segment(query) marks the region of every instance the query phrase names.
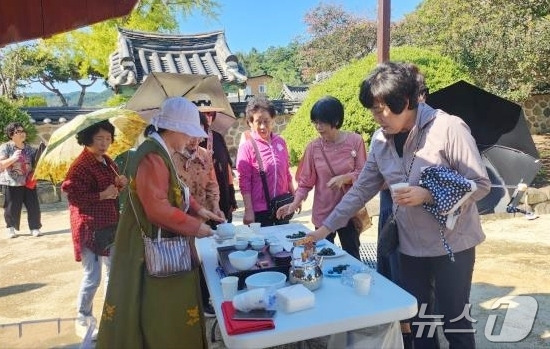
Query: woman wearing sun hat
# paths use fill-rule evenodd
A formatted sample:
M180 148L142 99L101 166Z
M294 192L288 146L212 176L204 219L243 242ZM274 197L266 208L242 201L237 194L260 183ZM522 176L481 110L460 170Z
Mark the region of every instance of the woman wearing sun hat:
M199 263L193 239L212 236L212 229L201 221L210 220L223 222L223 218L200 206L188 193L188 188L178 179L172 159L176 152L181 152L191 137L207 137L199 122L199 113L195 105L183 97L173 97L165 100L158 115L154 117L145 132L147 138L135 152L132 163L128 165L129 191L127 201L132 202L124 207L118 227L109 286L98 336L97 348L130 348L153 347L165 348L183 345L194 348L207 348L199 284ZM161 228L163 237L170 237L178 234L188 237L189 252L192 262L192 270L168 277L158 278L149 276L144 260L144 246L140 228L148 235Z

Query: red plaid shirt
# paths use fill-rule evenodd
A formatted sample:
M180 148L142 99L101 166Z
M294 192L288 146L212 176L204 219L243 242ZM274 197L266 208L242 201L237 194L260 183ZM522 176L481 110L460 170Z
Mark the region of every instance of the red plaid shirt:
M118 171L116 164L107 156L104 157L106 163L99 162L90 151L85 148L76 160L72 164L62 185L61 188L66 194L69 202L70 220L74 251L76 261L81 261L81 251L82 247L90 246L92 239L92 232L110 225L117 224L119 217L118 204L116 199L99 200L100 192L105 190L108 186L115 183L115 173L111 167L112 166Z

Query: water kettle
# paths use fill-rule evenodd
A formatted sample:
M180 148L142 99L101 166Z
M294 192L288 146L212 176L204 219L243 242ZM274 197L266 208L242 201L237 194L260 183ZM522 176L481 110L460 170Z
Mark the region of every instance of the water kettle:
M315 290L321 286L323 278L323 273L321 268L323 257L319 256L315 253L309 254L307 252L303 252L301 258L292 258L289 274L289 282L292 284L301 283L307 288L312 291ZM291 252L293 253L294 247Z

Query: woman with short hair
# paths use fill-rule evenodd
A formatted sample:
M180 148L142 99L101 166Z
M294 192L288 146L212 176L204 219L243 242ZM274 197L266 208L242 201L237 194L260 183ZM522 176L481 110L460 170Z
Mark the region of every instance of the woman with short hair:
M378 65L364 80L360 88L359 99L363 106L370 110L381 131L376 133L364 168L353 186L316 231L310 233L314 240L322 239L335 229L344 225L354 213L377 194L386 182L390 185L406 181L410 185L392 191L395 215L398 228L400 268L400 285L417 298L418 306L422 311L412 320L414 348L439 348L437 335L423 330L427 322L441 316L445 336L451 348L475 348L475 339L469 310L469 300L476 248L485 238L480 222L476 202L484 197L490 190L490 182L475 141L466 123L460 118L432 108L427 103L419 103L419 86L416 72L406 63L386 62ZM456 176L474 182L476 189L461 203L459 215L452 228L444 227L429 210L436 207L433 193L420 181L426 168L434 167L455 170Z
M77 299L77 317L75 325L76 334L83 339L93 319L93 300L102 278L102 263L106 269L104 290L108 287L111 262L114 249L111 245L114 241L114 233L119 219L118 202L119 190L126 186L128 180L123 176L119 176L117 166L106 153L114 140L115 127L106 120L95 124L79 132L76 136L78 144L85 146L81 153L72 163L61 188L67 195L75 260L81 262L83 269L83 276ZM99 246L97 242L104 238L108 240L106 246ZM93 339L98 335L96 330L91 338Z
M20 223L22 207L24 204L27 212L28 225L32 236L37 237L42 235L39 229L42 227L41 220L41 212L36 187L36 182L32 179L34 158L37 150L26 143L27 133L22 123L18 122L11 122L5 128L5 132L9 141L0 146L0 183L4 197L4 218L6 223L8 239L17 237L17 233L20 229Z
M312 222L315 227L320 227L324 219L328 216L357 178L366 161L366 152L363 138L358 134L341 130L344 118L344 108L342 104L336 97L326 96L317 101L313 106L310 113L311 124L319 134L318 138L312 141L307 145L296 174L298 185L293 202L280 208L277 212L278 216L284 216L299 209L302 202L306 199L309 192L314 188L314 198L312 210ZM360 246L359 233L350 220L345 226L333 231L326 238L333 243L337 233L343 249L354 257L360 260L359 250Z
M275 113L275 108L272 102L264 97L253 97L248 103L246 109L246 118L251 129L250 138L239 146L237 157L237 168L239 175L239 184L244 203L245 209L243 220L244 224L259 222L263 226L270 226L283 223L288 223L288 221L279 221L272 214L269 201L266 197L260 173L260 166L257 160L256 150L266 175L267 189L270 200L285 193L294 193L293 180L290 171L289 155L287 145L283 138L273 132Z

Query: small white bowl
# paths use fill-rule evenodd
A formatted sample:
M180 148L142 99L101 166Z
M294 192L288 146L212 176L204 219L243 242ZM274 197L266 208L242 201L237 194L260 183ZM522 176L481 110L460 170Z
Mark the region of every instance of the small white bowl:
M247 289L264 288L268 289L272 288L274 289L278 289L285 286L286 282L286 275L280 272L270 271L266 271L253 274L249 276L245 279L245 282Z
M249 244L247 240L237 240L235 243L235 248L238 250L244 250L248 247L248 243Z
M251 268L256 264L258 257L258 252L253 250L246 250L244 251L237 251L231 252L228 256L229 261L232 266L239 270L247 270Z
M250 243L253 249L257 251L258 251L262 250L265 246L265 241L263 240L259 240L259 239L257 240L252 240Z

